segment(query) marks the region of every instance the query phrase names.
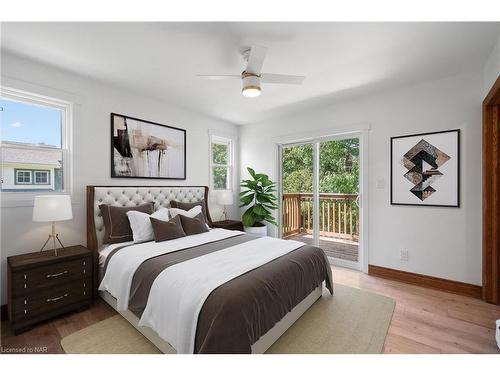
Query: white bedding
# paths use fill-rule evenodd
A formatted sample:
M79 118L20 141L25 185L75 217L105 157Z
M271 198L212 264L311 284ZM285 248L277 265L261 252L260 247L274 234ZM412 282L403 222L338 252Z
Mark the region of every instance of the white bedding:
M269 237L263 237L183 262L169 267L157 276L152 286L146 308L139 322L139 326L146 326L152 329L163 339L173 346L178 353L193 353L198 317L200 311L208 295L219 286L243 274L290 252L304 245L304 243L296 241L286 241Z
M133 241L128 241L130 242L117 243L113 244L105 245L99 250L99 267L103 267L105 263L106 259L111 252L118 247L123 246L130 245L134 243Z
M131 245L119 251L109 260L106 271L99 287L99 291L108 291L117 301L117 311L125 311L128 307L130 289L133 277L138 267L146 260L152 257L171 252L176 251L235 236L243 232L220 229L213 229L208 232L179 238L172 240L161 242L149 242ZM115 245L123 245L123 243ZM111 251L110 249L107 254Z

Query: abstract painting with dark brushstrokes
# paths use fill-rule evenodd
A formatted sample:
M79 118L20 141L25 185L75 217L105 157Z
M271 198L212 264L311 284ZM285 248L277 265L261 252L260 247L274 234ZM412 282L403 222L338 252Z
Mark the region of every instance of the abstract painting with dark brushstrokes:
M185 179L185 156L186 130L150 122L122 115L111 114L112 138L112 177L147 178Z
M415 185L409 191L422 201L437 191L431 186L435 181L443 175L438 169L451 158L442 151L425 140L422 139L406 153L400 161L408 171L403 176Z

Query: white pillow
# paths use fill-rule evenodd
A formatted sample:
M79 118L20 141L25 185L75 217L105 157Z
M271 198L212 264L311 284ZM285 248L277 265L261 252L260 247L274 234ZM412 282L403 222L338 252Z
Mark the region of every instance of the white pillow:
M139 243L154 240L154 234L152 225L150 219L150 217L165 221L169 221L169 210L166 208L161 208L150 215L146 213L132 210L126 213L132 230L133 238L134 243Z
M185 217L193 218L202 212L202 206L198 205L192 208L188 211L177 208L170 208L170 214L171 218L173 218L178 215L187 216ZM207 228L210 229L210 227L205 223Z
M202 212L202 208L201 205L197 205L192 208L188 211L177 208L170 208L170 214L171 218L173 218L178 215L186 216L190 218L193 218Z

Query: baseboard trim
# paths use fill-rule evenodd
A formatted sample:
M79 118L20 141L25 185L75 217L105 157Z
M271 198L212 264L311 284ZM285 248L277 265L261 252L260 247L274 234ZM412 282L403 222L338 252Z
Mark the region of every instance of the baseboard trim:
M373 265L368 265L368 274L374 276L395 280L415 285L439 290L449 292L474 298L481 299L482 297L482 287L476 285L455 281L419 274L399 270Z
M9 320L8 319L8 313L7 304L0 306L0 315L1 321Z

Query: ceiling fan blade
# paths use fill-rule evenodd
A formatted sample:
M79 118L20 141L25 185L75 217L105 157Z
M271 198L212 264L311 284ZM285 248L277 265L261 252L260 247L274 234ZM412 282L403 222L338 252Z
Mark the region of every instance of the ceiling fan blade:
M241 75L198 75L196 76L203 79L212 80L219 80L232 79L236 78L241 79Z
M302 83L305 78L304 76L286 75L280 74L262 73L261 76L261 82L264 83L287 84L294 84L298 85L302 84Z
M249 55L248 60L246 71L248 73L259 75L261 71L266 53L268 48L262 46L256 45L252 45Z

